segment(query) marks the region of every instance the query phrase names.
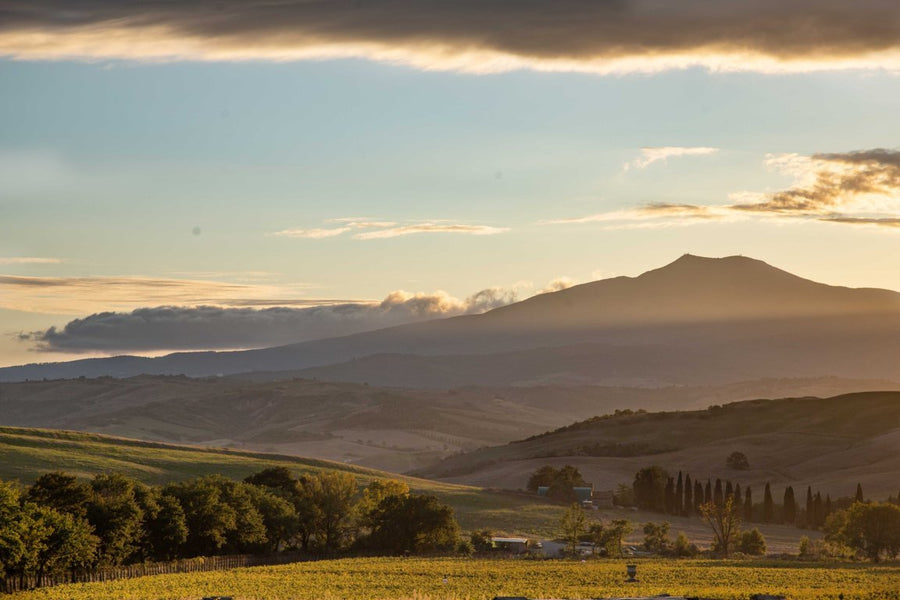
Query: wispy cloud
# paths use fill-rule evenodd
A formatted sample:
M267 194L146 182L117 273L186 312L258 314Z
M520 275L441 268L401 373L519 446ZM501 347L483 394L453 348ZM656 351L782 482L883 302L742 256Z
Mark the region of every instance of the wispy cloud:
M646 147L641 149L641 157L629 162L624 165L624 170L637 169L644 169L655 163L660 161L665 162L670 158L690 156L700 156L713 154L719 151L719 148L707 147Z
M474 235L494 235L506 232L508 228L479 225L428 223L422 223L398 226L357 234L353 237L361 240L384 239L424 233L450 233Z
M0 257L0 265L32 264L58 264L63 262L63 260L58 258L38 257Z
M319 239L335 237L354 230L362 230L351 237L361 240L369 240L393 238L416 234L450 233L476 235L494 235L508 231L508 228L441 221L431 221L413 222L401 224L393 221L366 219L336 218L327 220L331 222L342 223L341 227L332 228L290 229L275 232L271 234L275 236L314 239Z
M729 203L712 205L659 203L577 217L563 218L540 222L548 225L599 223L610 229L657 228L752 219L809 220L848 225L864 225L894 228L900 227L900 151L879 149L840 153L822 153L810 155L788 154L771 154L765 158L767 168L794 178L793 184L786 189L773 192L742 191L729 194Z
M306 229L300 228L283 230L271 233L271 235L279 237L301 238L314 239L323 239L338 236L351 230L351 227L340 227L336 228L314 228Z
M584 216L544 221L539 224L554 225L601 223L607 229L636 229L673 227L715 221L736 220L741 217L723 206L706 206L700 205L655 203L632 208L605 212Z
M396 0L390 3L347 0L245 0L241 2L126 2L107 0L74 3L69 0L5 2L0 30L0 54L21 59L257 60L294 60L358 57L428 69L448 69L475 72L497 72L524 68L605 73L645 72L701 66L712 70L776 72L850 68L896 69L900 64L900 25L893 0L794 0L787 2L756 0L658 2L647 0L567 0L554 2L549 12L546 2L535 0L484 0L477 2L439 2L431 0Z
M129 309L140 306L164 304L192 305L255 306L276 300L282 305L291 305L297 302L308 304L312 300L302 297L309 288L301 285L248 284L201 280L129 277L45 277L0 275L0 308L30 312L54 314L82 314L105 309Z

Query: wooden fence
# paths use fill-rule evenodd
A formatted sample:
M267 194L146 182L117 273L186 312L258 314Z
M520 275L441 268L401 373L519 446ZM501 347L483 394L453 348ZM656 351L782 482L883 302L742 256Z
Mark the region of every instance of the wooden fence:
M285 564L311 560L316 558L304 553L287 552L278 554L262 555L234 555L190 558L168 562L150 562L114 567L103 567L92 569L76 569L40 576L25 576L13 575L6 579L0 578L0 592L9 593L44 587L73 583L100 582L154 575L215 571L246 567Z

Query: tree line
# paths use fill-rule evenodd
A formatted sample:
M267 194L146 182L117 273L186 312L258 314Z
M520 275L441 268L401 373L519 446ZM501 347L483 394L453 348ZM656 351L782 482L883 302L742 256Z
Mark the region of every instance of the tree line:
M451 508L441 503L436 497L411 493L406 483L394 480L376 480L361 490L352 474L337 472L324 472L296 477L285 467L270 468L238 481L215 475L152 487L118 473L98 474L87 482L62 472L46 473L25 489L12 482L0 482L0 583L14 577L40 577L61 571L224 554L258 554L297 550L320 554L348 551L375 553L415 553L456 550L460 533Z
M637 472L630 490L619 490L616 498L625 503L632 503L642 509L671 515L684 516L701 515L700 506L712 502L721 507L729 497L743 522L786 524L808 529L822 529L830 515L839 510L847 509L855 502L864 502L862 486L858 483L853 497L844 497L833 500L829 494L824 495L808 486L805 495L805 502L801 504L792 486L785 486L780 504L776 501L769 483L765 484L761 502L754 501L753 488L727 480L707 478L705 482L692 478L690 474L679 471L677 476L672 476L664 469L658 466L649 466ZM891 497L887 502L900 504Z

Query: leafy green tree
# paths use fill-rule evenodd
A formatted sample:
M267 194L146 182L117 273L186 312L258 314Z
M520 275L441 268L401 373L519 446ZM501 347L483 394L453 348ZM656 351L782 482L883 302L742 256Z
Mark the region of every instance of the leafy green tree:
M144 522L145 536L144 544L146 555L155 560L172 560L181 554L182 546L188 541L188 530L185 512L175 496L158 492L153 510L145 509L145 518Z
M398 553L408 553L415 554L423 552L450 551L456 548L459 542L459 527L453 515L453 509L441 503L434 495L394 494L385 497L380 504L370 539L373 547Z
M643 531L645 536L643 545L646 550L658 554L666 554L671 548L671 542L668 537L670 526L668 522L655 523L653 522L646 522L643 527Z
M573 501L577 499L573 487L585 487L587 484L580 473L577 468L571 465L566 465L559 469L550 485L548 496L557 500L566 501Z
M135 492L136 482L118 473L96 475L90 483L91 498L87 506L87 518L99 539L98 560L101 564L116 565L124 563L139 549L143 532L142 526L144 515L138 503Z
M741 521L740 515L734 509L733 498L727 498L721 506L712 501L701 506L701 515L714 533L713 551L724 557L728 556L736 541Z
M292 494L295 490L297 482L287 467L271 467L245 478L243 482L253 485L279 490L288 495Z
M473 531L470 536L470 540L475 551L482 552L486 552L493 549L493 542L492 540L494 535L492 531L488 529L479 530Z
M71 514L80 518L86 517L87 511L87 505L91 498L91 487L78 481L77 478L60 471L54 471L40 476L28 489L24 500L46 507L55 509L61 512Z
M895 558L900 552L900 507L887 503L869 503L855 502L847 510L834 513L826 525L826 539L843 543L866 557L877 562L884 556Z
M567 544L567 550L570 555L575 555L580 537L585 530L587 519L584 511L579 503L573 503L563 514L560 521L560 526L563 538Z
M317 544L323 552L328 553L339 549L346 541L347 533L353 524L353 507L357 489L356 482L351 474L339 472L324 472L309 478L306 488L309 494L309 498L315 510L315 522L314 531Z
M382 502L390 496L408 496L410 492L408 485L402 481L390 479L380 479L372 482L365 488L356 506L359 524L364 528L373 529L379 516Z
M742 532L738 546L739 551L752 556L760 556L766 554L766 542L764 537L758 529L754 528L753 530Z
M188 535L184 545L184 555L189 556L215 555L224 548L228 541L228 533L236 527L237 517L234 508L223 500L221 489L208 478L199 478L166 486L163 490L163 496L167 495L176 499L184 512Z
M633 526L630 521L623 519L616 519L604 527L604 547L609 557L621 557L623 554L623 544L625 537L633 531Z
M94 535L88 522L71 514L60 512L52 508L29 503L25 506L32 520L40 525L35 531L43 533L30 541L30 549L33 554L33 562L34 574L40 579L45 575L60 572L72 567L85 567L93 562L100 540Z
M666 497L665 490L669 477L667 472L659 466L644 467L636 473L633 485L636 506L643 509L663 512L666 507Z
M293 505L284 498L273 493L267 488L248 484L247 489L252 505L260 515L265 529L266 542L263 546L265 550L275 553L292 542L299 532L299 519Z
M0 481L0 581L5 581L15 575L19 567L22 563L27 550L25 536L28 525L26 516L20 504L20 492L14 484Z
M530 477L527 484L527 489L532 492L537 492L539 487L549 487L553 482L556 477L558 470L549 465L544 465L535 471Z

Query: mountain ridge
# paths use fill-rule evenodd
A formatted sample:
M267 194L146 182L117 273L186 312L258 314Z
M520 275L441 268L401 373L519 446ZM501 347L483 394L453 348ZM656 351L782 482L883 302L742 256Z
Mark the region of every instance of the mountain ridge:
M226 352L181 352L155 358L123 356L0 368L0 381L106 375L124 377L142 374L181 374L203 376L258 371L286 371L325 367L379 354L405 354L417 356L485 355L589 343L617 346L680 346L682 354L694 351L713 357L724 346L740 362L740 347L751 346L748 366L762 362L757 370L738 375L744 378L770 375L762 363L778 364L760 357L759 344L770 338L801 351L829 352L846 335L853 352L821 363L839 371L807 372L803 375L839 375L849 377L896 377L898 363L885 360L884 353L900 355L900 293L876 288L850 288L813 282L749 257L705 258L687 254L669 264L634 277L614 277L540 295L478 315L460 316L269 348ZM871 369L858 365L858 351L880 357Z

